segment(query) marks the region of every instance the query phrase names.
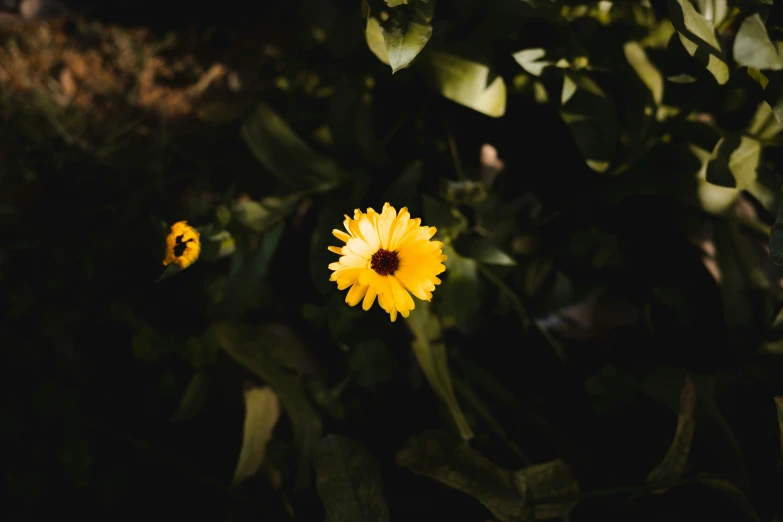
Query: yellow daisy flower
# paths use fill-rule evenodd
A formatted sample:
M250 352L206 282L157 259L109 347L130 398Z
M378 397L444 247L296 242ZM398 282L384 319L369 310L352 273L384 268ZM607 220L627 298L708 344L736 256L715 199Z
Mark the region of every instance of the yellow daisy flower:
M329 269L334 271L329 280L337 282L339 291L350 287L345 301L352 307L363 300L363 310L369 310L377 296L379 304L390 316L392 322L396 320L398 312L405 318L416 307L410 294L430 302L435 285L442 283L437 275L446 270L442 262L448 258L442 254L443 243L430 240L436 232L436 228L421 226L420 218L412 219L406 207L398 212L386 202L380 215L370 207L365 214L356 208L353 219L345 215L344 226L347 233L337 229L333 230L334 236L346 243L343 247L329 247L330 251L341 255L339 261L330 264Z
M166 266L173 263L183 269L187 268L197 260L199 256L201 248L200 241L200 234L192 227L188 225L186 221L181 221L171 225L171 231L167 237L166 242L167 242L166 255L163 261L163 265Z

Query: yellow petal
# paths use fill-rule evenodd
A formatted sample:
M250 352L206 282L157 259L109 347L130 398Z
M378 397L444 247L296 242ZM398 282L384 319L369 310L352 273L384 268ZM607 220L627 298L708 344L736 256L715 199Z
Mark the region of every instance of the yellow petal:
M354 306L360 302L364 296L366 292L368 287L362 285L354 284L349 291L346 297L346 301L350 306Z
M332 234L337 238L345 242L346 242L352 237L348 234L338 229L332 229Z
M362 307L366 312L370 309L375 300L377 293L376 289L371 286L368 286L367 292L365 296L363 302Z

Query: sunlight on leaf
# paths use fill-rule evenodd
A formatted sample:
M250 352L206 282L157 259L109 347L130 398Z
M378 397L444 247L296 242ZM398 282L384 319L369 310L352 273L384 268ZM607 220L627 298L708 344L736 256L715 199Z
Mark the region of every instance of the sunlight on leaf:
M237 485L256 474L264 460L267 445L280 415L280 407L278 397L270 387L248 387L244 393L246 414L244 424L242 444L238 461L232 484Z
M769 104L765 102L761 102L758 107L752 119L747 128L747 132L760 140L770 140L779 134L782 129L776 121Z
M526 71L534 76L540 76L545 67L552 65L552 62L548 61L540 61L546 54L546 50L541 48L536 48L532 49L527 49L516 52L512 55L516 62Z
M490 70L488 66L451 54L440 52L430 51L429 56L433 78L437 90L448 99L489 116L497 118L505 115L506 105L506 86L502 77L496 76L489 84Z
M719 186L744 190L754 183L757 177L757 171L761 155L761 146L758 140L737 134L731 134L719 140L712 153L707 167L706 178L708 182Z
M778 70L783 69L783 63L774 44L770 40L765 25L757 12L744 20L740 26L734 42L734 58L739 65L762 70Z
M454 248L463 253L465 257L487 264L506 266L513 266L517 264L515 260L505 252L498 247L490 238L484 237L470 237L464 236L455 241Z
M696 10L689 0L669 0L669 9L672 21L679 35L680 39L688 54L697 58L710 72L715 78L719 85L724 85L729 79L729 69L716 36L714 26L700 14Z
M412 347L418 362L431 387L448 408L462 439L469 440L473 437L473 433L457 401L453 388L447 362L446 346L441 340L440 326L436 317L430 313L429 302L421 301L411 313L406 322L414 336Z
M636 42L628 42L623 47L624 53L627 60L650 91L656 104L659 106L663 99L664 82L663 77L656 67L648 58L643 48Z
M384 498L383 484L378 463L366 447L359 442L339 435L328 434L320 442L316 450L314 462L317 477L316 484L318 493L326 509L326 522L387 522L389 518L389 509Z
M375 55L384 63L391 66L392 74L408 66L419 54L424 48L432 35L433 30L430 24L434 10L434 1L415 0L382 4L379 0L373 0L365 4L368 8L368 18L365 32L368 46Z

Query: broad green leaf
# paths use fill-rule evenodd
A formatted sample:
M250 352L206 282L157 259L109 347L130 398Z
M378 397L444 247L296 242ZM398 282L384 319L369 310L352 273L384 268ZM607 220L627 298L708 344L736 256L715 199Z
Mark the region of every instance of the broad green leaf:
M695 427L693 419L693 414L695 407L695 387L687 376L686 381L681 392L680 401L680 410L674 438L668 450L662 460L648 475L646 479L648 483L657 483L675 480L681 476L687 462L691 449ZM660 490L655 493L660 493L667 490Z
M580 487L572 471L567 464L559 459L525 467L512 473L512 479L518 491L522 492L525 498L530 498L534 500L538 498L574 495L580 493ZM576 507L578 500L553 503L536 503L534 509L534 516L536 520L548 520L556 518L568 520L570 511Z
M731 134L718 141L711 155L707 168L706 181L716 185L744 190L754 183L757 177L757 171L760 159L761 147L758 140L737 134Z
M696 0L696 5L700 14L715 27L718 27L725 19L728 13L728 7L727 0Z
M391 66L392 74L409 65L424 48L432 35L433 28L430 24L433 15L435 1L413 0L402 3L397 3L393 6L375 0L366 3L369 15L366 30L366 36L368 45L374 54L383 62ZM383 46L379 45L382 37Z
M299 190L314 191L327 190L337 185L345 176L336 163L314 151L297 136L281 117L265 104L260 104L254 113L243 125L241 131L243 138L258 161L283 184Z
M758 107L752 119L747 128L747 132L759 140L770 140L779 134L782 129L775 119L769 104L765 102L761 102Z
M197 415L203 408L206 403L210 388L210 381L205 371L196 371L186 387L177 409L172 416L172 421L182 421L190 419Z
M625 56L627 60L650 91L654 100L656 105L660 105L663 99L664 80L661 74L652 62L650 62L642 46L635 42L627 42L623 48Z
M375 17L368 17L365 32L367 44L372 53L382 62L387 65L390 65L389 55L386 49L386 45L383 32L379 20Z
M534 520L534 507L525 505L526 498L523 491L517 490L512 473L508 470L499 467L465 443L443 432L426 432L409 439L406 447L397 454L397 464L410 470L415 474L425 476L471 496L481 503L501 522L525 522Z
M209 233L209 231L201 232L200 241L201 239L201 251L199 256L199 260L206 261L217 261L234 254L236 250L236 240L226 229L216 233Z
M416 217L421 215L421 196L419 188L423 173L423 164L420 159L406 166L402 173L394 181L387 190L383 198L383 202L388 202L399 211L403 207L407 207L412 216Z
M248 252L238 266L237 271L231 279L220 304L218 314L224 319L238 319L247 311L257 304L259 291L267 275L272 259L276 252L282 233L284 223L280 222L262 236L260 245L254 251Z
M767 85L769 84L769 80L765 74L758 69L752 68L748 68L747 71L749 76L760 85L762 89L766 89Z
M317 491L326 509L326 522L387 522L389 518L389 509L385 500L379 464L365 446L359 442L339 435L331 434L325 436L320 442L316 450L314 463L317 477L316 482Z
M779 125L783 126L783 71L766 71L763 75L759 72L760 77L757 81L762 84L764 91L763 95L764 99L769 105ZM751 73L750 67L747 72Z
M783 62L775 46L770 40L765 26L758 13L745 18L740 26L734 42L734 58L739 65L762 70L778 70L783 69Z
M462 439L467 441L473 438L473 433L459 405L455 396L447 363L446 348L441 339L440 326L436 316L431 314L429 303L425 301L417 302L406 323L415 337L412 346L414 353L421 368L430 385L441 400L445 403L449 410Z
M729 69L716 36L714 26L696 10L689 0L669 0L669 9L673 25L676 29L680 39L688 54L697 58L709 71L720 85L726 84L729 77Z
M510 266L516 265L516 261L506 253L496 246L491 239L484 237L473 237L463 236L456 241L454 245L455 249L464 254L465 257L487 264Z
M490 70L488 66L449 53L430 51L428 54L430 62L430 71L436 88L444 97L457 103L492 117L500 117L505 114L506 106L506 86L502 77L496 76L493 81L489 84Z
M297 488L305 487L308 482L309 469L311 464L310 460L316 445L321 436L321 420L302 389L299 379L281 367L273 353L276 348L274 339L270 342L263 329L255 326L231 322L218 322L212 324L209 331L229 356L242 366L263 380L276 393L292 424L294 437L300 453L296 482Z
M551 61L540 61L546 54L546 50L541 48L535 48L533 49L527 49L516 52L512 55L516 62L527 72L537 77L541 75L544 68L553 64Z
M280 406L277 394L268 386L262 387L249 387L244 391L245 407L246 413L244 423L242 444L232 484L237 485L256 474L264 460L267 445L271 437L280 415Z

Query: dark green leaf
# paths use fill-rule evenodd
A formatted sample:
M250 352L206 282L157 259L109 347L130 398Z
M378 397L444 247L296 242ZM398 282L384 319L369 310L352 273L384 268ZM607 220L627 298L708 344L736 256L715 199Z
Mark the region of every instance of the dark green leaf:
M307 486L311 456L321 435L321 420L302 389L298 378L284 370L273 355L273 351L277 348L275 339L271 339L266 336L263 329L255 326L229 322L217 322L210 327L210 334L214 335L220 345L231 358L264 381L273 389L278 396L291 421L294 435L300 454L296 484L299 488Z
M203 371L197 371L193 376L189 382L184 392L177 409L172 416L172 421L184 421L192 418L200 412L206 403L210 388L210 382L207 374Z
M383 198L383 202L388 202L398 210L403 207L407 207L412 217L417 217L421 216L421 196L419 188L423 173L423 162L419 160L408 165L397 179L388 188ZM435 226L429 222L428 226Z
M462 440L469 440L474 436L471 428L464 416L455 396L447 363L447 358L445 345L441 340L440 324L436 317L430 313L429 302L423 301L417 303L406 322L414 336L414 340L412 344L413 351L422 370L430 385L438 396L448 407Z
M389 381L394 377L397 364L388 346L381 340L374 339L369 341L359 343L349 352L348 365L351 370L357 385L363 388L374 390L377 384Z
M389 510L385 500L379 465L366 447L357 441L339 435L331 434L325 436L317 446L314 460L317 477L316 486L320 497L326 509L326 522L387 522L389 518Z
M516 265L516 261L506 253L496 246L492 240L486 237L462 236L454 244L454 248L466 257L486 264L510 266Z
M414 473L428 477L473 497L489 509L496 518L504 522L534 520L533 508L525 505L524 491L518 492L510 471L500 468L465 443L447 434L439 432L426 432L409 439L406 447L397 454L397 464L408 468Z
M700 483L706 486L720 491L725 494L726 498L731 500L731 503L756 522L761 522L761 519L755 511L745 495L736 485L729 481L715 478L704 477L699 480Z
M238 319L257 302L260 289L267 275L270 264L275 253L283 231L284 223L280 222L262 236L260 245L248 255L238 268L237 272L231 279L222 300L219 305L219 315L226 319Z
M740 65L762 70L779 70L783 68L783 63L774 44L770 40L763 22L757 13L746 18L739 27L734 43L734 59Z
M427 226L433 226L437 228L437 238L443 241L447 241L455 238L467 228L467 220L461 212L452 206L439 200L423 194L424 216L424 221Z
M297 190L316 191L328 190L333 187L346 176L333 161L315 152L296 135L280 116L275 113L269 106L261 103L254 113L243 125L241 130L243 138L258 161L283 184Z
M444 263L446 267L445 281L440 285L436 299L438 313L442 316L447 326L466 325L480 306L480 300L477 261L463 257L456 252L449 244L443 246L443 253L449 257Z

